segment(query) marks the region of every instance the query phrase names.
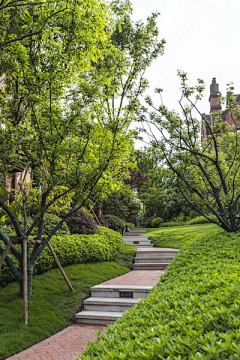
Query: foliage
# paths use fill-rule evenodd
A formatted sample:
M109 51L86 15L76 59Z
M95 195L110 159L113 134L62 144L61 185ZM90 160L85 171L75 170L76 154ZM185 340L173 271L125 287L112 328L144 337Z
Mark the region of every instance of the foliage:
M196 237L197 234L201 234L215 230L219 229L218 225L212 224L207 224L185 225L186 224L178 226L174 225L173 227L160 227L156 229L149 229L145 232L144 236L148 236L154 244L155 246L160 247L175 248L179 249L192 239ZM167 223L163 223L163 225L165 224Z
M143 223L145 228L151 228L152 226L152 220L156 217L154 216L150 216L152 217L144 218Z
M109 227L109 225L106 219L102 216L97 216L98 221L101 227L102 226Z
M129 220L130 222L134 221L136 217L138 217L141 210L141 202L129 187L129 186L123 184L119 190L120 191L114 192L111 194L103 201L102 208L103 213L113 215L125 220Z
M117 257L115 260L116 262L122 266L126 267L132 270L136 252L137 248L132 245L127 243L123 243L121 247L118 252Z
M133 169L129 169L129 171L130 177L124 180L124 182L125 184L130 186L131 189L136 191L139 193L141 193L141 189L148 179L148 177L141 171Z
M127 273L130 270L121 266L115 262L103 262L101 263L72 265L64 268L65 271L75 291L71 292L58 269L53 269L41 275L34 276L34 290L32 299L29 303L29 312L31 315L28 326L25 326L22 321L22 302L18 295L17 283L12 283L1 289L0 294L1 311L0 314L1 332L0 343L0 359L3 360L47 338L51 335L62 330L68 325L72 324L72 320L75 313L80 310L83 300L90 295L90 287Z
M180 103L183 115L181 116L161 105L156 109L151 99L147 98L148 105L152 108L149 120L144 119L155 128L151 131L153 145L161 149L168 167L177 177L178 188L185 200L199 213L229 232L239 231L240 221L239 215L240 211L240 189L239 185L240 173L240 137L237 130L240 118L240 108L238 104L231 85L228 89L226 98L219 96L219 103L227 102L227 113L231 116L233 126L224 121L225 112L221 110L212 114L210 119L200 113L196 105L196 101L202 98L204 87L203 81L199 79L196 87L188 87L187 82L187 74L179 71L181 81L182 95ZM199 136L200 130L200 120L194 117L196 113L201 118L209 134L205 143L201 143ZM215 215L212 219L209 214ZM157 92L162 93L159 88ZM145 116L141 116L142 121Z
M134 223L126 222L125 221L125 225L127 225L129 229L134 229L135 228L135 224Z
M57 223L61 220L58 216L53 214L47 213L45 216L43 232L44 235L49 235L56 223ZM68 227L66 223L64 223L61 227L61 228L57 230L56 235L70 235L69 227Z
M116 231L119 230L123 229L124 225L125 227L125 222L121 219L113 215L108 214L110 215L105 215L106 220L108 221L109 227L111 229Z
M239 313L240 309L239 294L240 261L239 234L216 233L216 234L205 235L183 249L169 266L166 274L162 276L160 282L147 298L138 303L134 308L124 314L122 318L108 328L107 334L100 337L97 343L89 344L87 350L77 359L102 359L106 360L116 358L120 353L122 359L129 357L133 359L143 359L154 360L158 358L165 359L230 359L238 359L240 355L240 337L239 328L240 324Z
M93 217L85 213L83 210L79 209L67 218L66 221L72 235L73 234L88 234L86 235L94 234L98 231L97 224Z
M156 166L152 169L148 171L148 180L142 188L142 192L141 197L144 205L145 211L145 217L162 217L164 221L168 221L178 216L182 212L188 215L190 208L186 201L183 199L178 189L177 180L176 176L172 173L173 172L165 167Z
M117 253L121 247L122 243L122 236L118 233L103 227L99 227L98 233L93 235L81 235L77 234L73 235L57 235L52 238L51 244L62 266L85 263L113 260L117 255ZM49 270L57 266L49 249L46 247L37 259L33 270L34 274L40 274ZM1 286L5 286L9 282L14 280L14 277L5 263L1 269L0 280ZM10 255L13 262L17 263L13 256Z
M185 222L177 221L168 221L170 222L165 222L160 225L160 227L166 227L179 226L183 226L187 224Z
M203 216L199 216L197 217L196 217L192 219L187 222L188 225L197 224L201 224L208 223L212 222L210 220ZM215 216L215 218L212 216L210 217L215 219L213 220L217 220Z
M156 217L158 218L154 218L151 222L151 226L154 228L158 227L165 221L160 217Z

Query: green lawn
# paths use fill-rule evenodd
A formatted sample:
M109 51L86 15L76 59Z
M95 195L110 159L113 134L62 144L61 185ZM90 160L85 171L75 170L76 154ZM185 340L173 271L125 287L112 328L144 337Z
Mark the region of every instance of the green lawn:
M206 233L215 230L220 230L220 227L214 224L199 224L195 225L189 225L181 226L165 227L148 229L142 236L148 236L155 245L155 246L160 247L180 248L187 242L193 238L200 234Z
M115 262L107 262L87 264L72 265L64 268L69 279L75 290L74 293L70 291L61 274L57 268L40 275L35 276L33 282L33 293L31 301L29 301L29 326L24 326L23 319L22 301L19 297L19 287L18 283L11 283L0 289L0 302L1 306L0 317L0 360L4 359L23 350L61 330L72 323L75 313L80 310L82 300L90 295L90 287L110 279L127 273L130 269L119 265L122 264L131 267L133 259L135 255L135 248L129 244L123 245Z

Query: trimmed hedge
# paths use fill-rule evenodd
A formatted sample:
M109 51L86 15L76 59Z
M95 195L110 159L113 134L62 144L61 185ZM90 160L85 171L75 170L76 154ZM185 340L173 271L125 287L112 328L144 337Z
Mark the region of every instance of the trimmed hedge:
M135 224L130 222L125 222L125 225L127 225L129 229L134 229L135 228Z
M211 223L212 222L203 216L198 216L192 219L187 222L188 225L199 224ZM218 219L214 216L211 216L211 219L212 217L215 221L216 220Z
M240 234L235 234L220 232L212 234L207 234L196 239L190 244L182 249L169 266L166 273L148 297L140 302L132 309L126 312L122 318L108 328L107 334L100 337L97 343L89 344L86 351L77 359L125 359L150 360L163 359L170 360L177 359L208 360L229 359L240 359L240 250L239 244Z
M77 264L105 261L113 260L117 254L122 245L122 236L118 233L108 228L99 226L97 234L89 235L78 234L61 236L53 236L50 242L62 266ZM36 260L34 270L34 274L40 274L51 269L56 267L56 264L47 246ZM15 279L5 262L0 272L0 286L3 287L8 283L15 280ZM10 255L12 260L16 265L16 259Z

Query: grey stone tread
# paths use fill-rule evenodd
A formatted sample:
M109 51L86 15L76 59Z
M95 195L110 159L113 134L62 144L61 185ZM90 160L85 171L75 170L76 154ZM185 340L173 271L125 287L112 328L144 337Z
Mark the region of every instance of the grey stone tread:
M119 291L117 290L124 291L135 291L139 290L144 291L144 290L149 291L151 291L153 287L154 286L141 285L143 286L135 285L96 285L92 287L91 286L91 290L93 290L98 289L103 290L107 289L105 290L111 289L109 290L114 290Z
M98 311L91 311L83 310L83 311L76 314L75 317L78 318L84 318L89 319L93 318L96 320L98 319L115 320L122 316L123 313L121 312L116 312Z
M113 305L132 305L132 306L139 302L139 300L132 298L105 298L95 297L92 297L88 298L83 301L84 305L86 304L90 304Z

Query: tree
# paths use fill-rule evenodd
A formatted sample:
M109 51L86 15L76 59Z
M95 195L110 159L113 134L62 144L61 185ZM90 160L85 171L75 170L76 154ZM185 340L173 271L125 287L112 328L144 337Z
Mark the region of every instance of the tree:
M236 98L233 94L233 87L228 88L226 99L219 97L219 101L227 100L227 109L231 114L234 125L232 127L222 120L222 111L212 114L216 117L213 128L208 119L202 116L196 105L196 101L201 99L204 86L203 81L199 80L197 87L189 87L186 82L188 76L183 72L179 72L182 89L182 97L180 101L182 116L170 111L162 104L157 109L153 104L151 99L147 97L147 102L153 110L148 119L142 115L139 120L144 120L148 127L147 131L152 138L152 143L163 152L167 165L176 175L178 179L178 188L185 199L198 212L227 231L238 231L240 224L239 209L240 189L239 185L240 175L240 154L239 150L240 138L236 130L237 122L240 118L239 107L236 103ZM200 140L200 120L195 117L197 115L202 118L208 129L209 134L207 142L202 144ZM159 131L160 139L156 136L152 126ZM155 90L161 94L161 89ZM195 100L191 99L195 93ZM183 104L185 99L187 103Z
M23 293L24 246L26 246L28 285L28 297L31 298L33 270L36 260L52 237L70 215L79 209L88 201L100 179L110 166L119 167L120 152L124 149L121 159L121 165L128 156L127 150L123 143L126 136L121 123L114 124L110 121L101 122L90 112L90 105L96 94L95 88L90 98L79 84L83 82L87 73L91 71L92 65L114 50L109 40L107 29L113 25L109 20L109 13L104 4L96 0L90 1L68 1L67 10L48 20L48 25L52 32L44 32L22 39L20 44L16 41L2 49L1 58L5 64L0 75L4 75L4 85L1 89L1 112L0 125L1 129L0 190L0 206L4 212L2 218L11 222L15 235L10 240L0 228L1 254L10 246L11 253L18 261L19 267L15 265L10 256L6 256L6 262L20 284L20 293ZM31 169L32 177L32 186L28 187L24 182L20 183L21 203L21 214L25 219L22 227L18 220L18 210L9 204L9 190L6 186L6 178L17 168ZM71 208L63 214L61 219L46 237L43 231L45 214L57 200L69 194L74 194ZM36 211L33 219L28 219L26 208L34 195L38 198ZM32 6L30 16L27 8L25 15L33 19L37 18L41 9ZM104 84L110 80L107 71L103 80L97 84L99 93ZM22 13L16 26L21 29L24 25L25 18ZM53 3L49 1L50 13ZM21 244L21 248L16 247L15 244ZM34 240L32 234L37 234ZM18 198L16 192L13 197Z

